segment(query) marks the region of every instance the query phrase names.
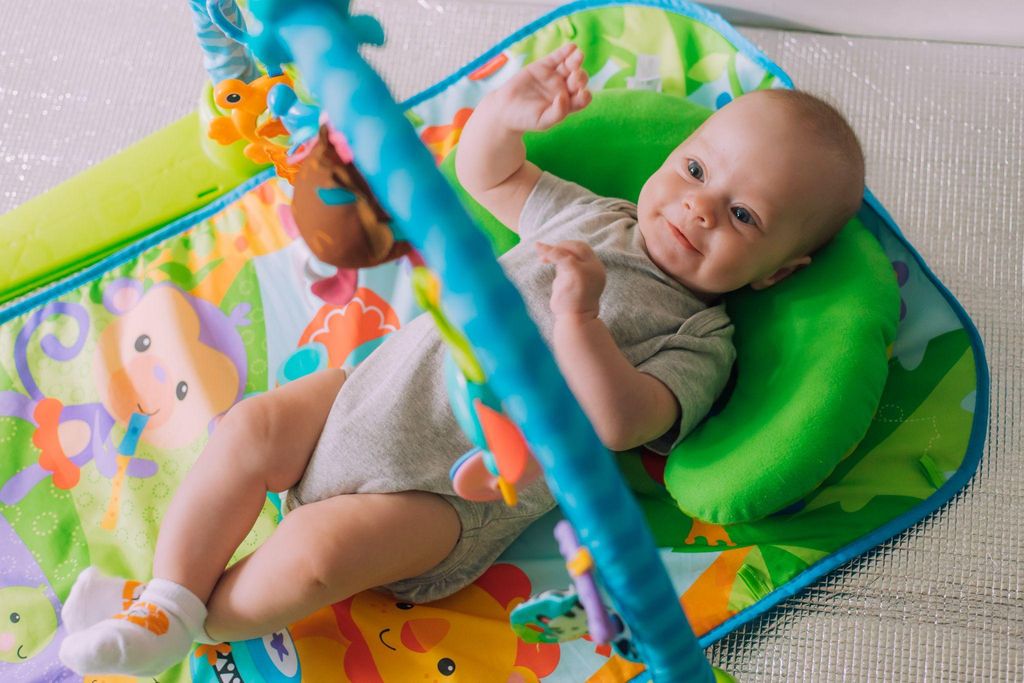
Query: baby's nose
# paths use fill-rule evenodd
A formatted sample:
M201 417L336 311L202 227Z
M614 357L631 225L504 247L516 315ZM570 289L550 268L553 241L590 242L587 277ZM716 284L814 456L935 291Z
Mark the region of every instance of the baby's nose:
M683 204L684 208L692 215L694 221L702 227L711 228L714 224L715 220L714 210L710 203L697 196L691 196L684 199Z

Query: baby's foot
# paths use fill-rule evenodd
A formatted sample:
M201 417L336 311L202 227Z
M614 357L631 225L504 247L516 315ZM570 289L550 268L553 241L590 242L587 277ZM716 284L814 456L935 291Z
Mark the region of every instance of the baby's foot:
M192 592L176 583L162 579L153 579L146 587L141 596L124 611L65 638L60 648L60 658L67 667L79 673L115 673L135 675L156 675L184 659L188 654L194 640L204 634L203 625L207 615L206 606Z
M89 567L79 575L61 611L62 620L69 633L77 632L112 616L120 611L127 609L141 594L146 585L139 582L105 575L95 567Z

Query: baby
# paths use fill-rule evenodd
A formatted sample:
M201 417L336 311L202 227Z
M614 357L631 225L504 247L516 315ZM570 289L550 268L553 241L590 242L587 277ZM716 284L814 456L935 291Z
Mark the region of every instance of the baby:
M544 172L524 159L523 132L546 129L590 104L582 53L568 44L528 67L480 103L462 134L455 170L468 191L523 239L499 260L520 291L574 393L603 443L615 451L646 445L665 454L704 416L726 381L733 358L732 327L719 297L743 286L768 288L804 266L858 209L863 190L864 164L855 135L835 109L806 94L771 90L743 96L716 113L673 151L643 187L637 204L600 196ZM228 411L165 514L154 558L153 579L143 587L88 569L77 579L62 613L70 634L61 646L61 659L74 671L154 675L185 658L194 641L213 643L264 636L331 603L372 587L389 591L404 608L452 594L475 580L528 525L556 505L543 481L523 489L517 507L466 501L455 496L447 473L454 460L471 447L452 416L442 374L444 347L429 316L420 316L394 334L350 374L328 369L243 401ZM226 565L260 513L268 491L286 492L284 521L261 547L226 570Z

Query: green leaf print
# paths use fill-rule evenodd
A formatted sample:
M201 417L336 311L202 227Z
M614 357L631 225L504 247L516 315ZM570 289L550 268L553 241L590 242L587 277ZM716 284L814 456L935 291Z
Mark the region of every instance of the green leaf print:
M195 273L193 280L193 287L194 287L204 280L207 275L220 264L223 260L222 258L218 258L204 265L199 271Z
M158 269L164 272L170 278L172 282L183 290L188 291L193 288L193 275L191 270L186 266L180 263L172 261L160 265Z
M181 263L172 261L159 265L158 269L166 273L173 283L185 291L191 291L214 269L224 260L222 259L216 259L202 266L198 272L194 273L185 265Z
M690 67L687 73L688 77L699 82L704 83L712 82L720 78L724 70L729 64L732 55L720 53L713 53L702 58L697 63Z

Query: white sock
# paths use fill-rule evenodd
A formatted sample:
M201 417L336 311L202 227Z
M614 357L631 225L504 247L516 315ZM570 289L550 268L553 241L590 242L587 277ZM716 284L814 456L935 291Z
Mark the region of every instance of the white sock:
M87 672L155 676L186 658L196 638L205 636L203 625L207 615L206 607L201 600L185 587L165 579L153 579L147 585L141 596L126 610L65 638L60 647L60 659L69 668L83 675Z
M98 568L90 566L78 576L61 611L62 620L69 633L74 633L110 617L125 609L140 596L146 584L103 574Z

